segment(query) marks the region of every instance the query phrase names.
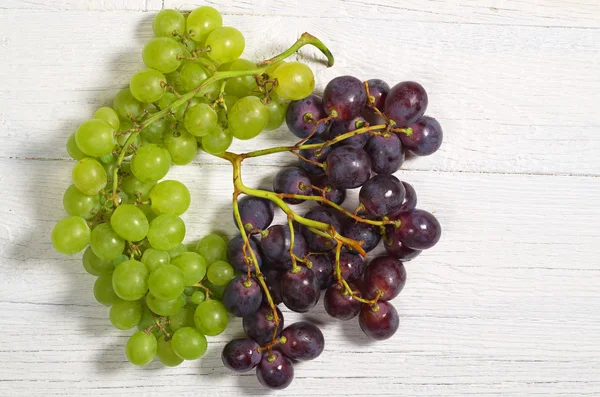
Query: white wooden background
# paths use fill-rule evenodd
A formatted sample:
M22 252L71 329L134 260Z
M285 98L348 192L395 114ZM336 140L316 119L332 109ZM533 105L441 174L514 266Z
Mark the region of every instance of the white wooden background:
M256 396L265 394L252 373L236 377L221 366L219 354L226 340L240 333L239 320L226 335L211 339L206 357L173 369L154 364L142 369L127 364L123 347L130 332L115 331L108 322L108 309L97 305L92 294L93 278L83 271L79 257L66 258L53 252L48 238L53 224L63 216L60 197L69 183L72 164L63 148L68 135L98 107L105 105L141 65L141 47L151 36L151 21L157 9L173 7L188 9L208 3L222 10L226 24L238 27L247 36L246 58L263 59L288 46L305 30L315 34L328 44L337 58L333 70L314 63L320 88L334 75L352 74L362 79L380 77L391 83L409 79L420 81L430 93L429 114L438 117L445 130L444 146L435 156L408 161L398 175L418 188L419 207L436 212L445 230L440 244L408 265L408 285L396 301L402 324L395 338L381 343L367 343L356 323L329 322L321 306L309 318L323 323L327 349L318 360L296 366L296 379L285 396L467 396L600 395L600 111L600 8L598 0L294 0L282 1L260 0L187 1L169 0L0 0L0 396L94 395ZM229 205L230 166L201 154L193 165L173 168L170 175L187 183L193 194L192 209L186 214L190 242L215 229L233 234ZM249 184L268 186L282 159L294 160L283 155L248 164L244 176ZM253 149L291 140L284 130L250 141ZM304 50L300 58L308 59L316 53ZM285 314L288 322L303 317Z

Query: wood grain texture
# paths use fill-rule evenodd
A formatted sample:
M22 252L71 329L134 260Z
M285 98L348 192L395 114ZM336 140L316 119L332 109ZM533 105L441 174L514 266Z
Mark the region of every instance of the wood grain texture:
M445 230L440 244L407 265L409 282L395 303L401 315L401 329L392 340L368 344L355 321L344 323L329 321L320 302L315 312L307 316L284 312L287 324L306 317L323 325L327 349L319 359L296 366L296 380L282 395L295 396L595 396L600 395L600 275L597 247L600 242L600 156L600 114L596 111L600 98L600 11L596 0L416 1L292 0L205 1L225 12L225 22L242 30L247 38L246 58L261 59L282 50L306 30L323 38L336 54L336 66L328 70L314 61L319 89L333 76L349 73L361 78L381 77L391 82L412 78L423 83L431 96L429 112L441 121L445 130L445 145L432 157L409 160L397 176L416 186L420 208L435 212ZM242 333L237 319L225 335L210 339L209 351L203 359L170 369L153 362L148 368L133 368L125 359L124 346L130 332L113 330L108 320L108 309L97 305L92 294L93 278L82 269L79 255L64 257L54 252L49 241L50 229L63 216L62 193L69 186L71 166L63 146L69 134L98 107L105 105L142 65L140 51L151 35L152 11L162 8L163 0L0 1L0 267L0 396L264 396L253 373L235 376L221 366L219 354L227 340ZM230 235L235 232L230 209L231 167L201 153L193 165L172 168L168 177L183 181L192 192L192 206L185 216L189 243L214 230ZM290 154L251 161L242 173L246 184L268 188L278 167L295 162ZM232 147L237 151L294 142L284 129ZM164 0L164 7L192 8L195 4L177 0ZM315 51L303 51L299 57L306 61L316 57ZM357 205L354 191L347 207Z

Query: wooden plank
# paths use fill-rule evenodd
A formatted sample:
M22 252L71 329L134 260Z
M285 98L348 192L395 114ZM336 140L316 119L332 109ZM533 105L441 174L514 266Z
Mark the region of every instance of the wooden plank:
M54 0L50 1L36 0L3 0L0 6L0 10L33 10L56 11L72 11L76 10L89 11L116 11L120 10L133 11L155 11L161 9L163 0L88 0L84 1L76 0Z

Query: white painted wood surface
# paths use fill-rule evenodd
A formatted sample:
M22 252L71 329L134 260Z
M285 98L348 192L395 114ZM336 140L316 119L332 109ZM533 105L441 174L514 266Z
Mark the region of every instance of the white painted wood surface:
M329 321L321 306L309 317L323 323L327 349L318 360L296 366L296 379L285 396L467 396L600 395L600 225L600 112L600 8L596 0L450 1L339 0L249 1L206 1L224 11L226 24L237 26L247 35L246 58L264 58L287 46L304 30L320 36L334 51L337 66L329 70L315 64L320 87L333 76L349 73L361 78L381 77L391 82L412 79L422 82L430 93L430 114L438 117L445 128L445 144L435 156L409 161L398 176L416 185L420 208L435 211L445 230L440 244L408 265L409 282L396 303L401 315L401 329L393 339L377 344L366 343L355 321L343 324ZM141 370L128 365L122 351L129 332L114 331L107 320L108 310L95 303L91 290L94 280L80 266L79 257L65 258L53 252L48 237L53 224L64 215L61 208L62 191L69 185L71 164L63 148L68 135L98 107L104 105L141 65L140 48L151 35L150 20L161 6L187 8L197 5L187 1L132 0L44 1L0 0L0 271L0 396L90 395L95 396L138 395L229 396L266 394L252 374L233 376L221 366L219 355L224 342L241 331L238 320L227 334L212 339L206 358L170 370L155 363ZM194 201L185 217L191 241L215 229L233 234L229 207L230 167L201 154L193 165L173 168L170 175L188 184ZM293 158L277 156L262 163L254 161L243 172L248 184L268 186L276 167ZM251 147L266 147L289 139L283 130L249 142ZM307 60L314 52L304 50L300 57ZM305 316L286 314L288 322Z

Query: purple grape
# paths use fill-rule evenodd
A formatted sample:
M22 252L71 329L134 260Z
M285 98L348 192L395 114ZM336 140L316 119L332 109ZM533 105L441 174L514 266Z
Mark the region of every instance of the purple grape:
M406 282L406 271L404 265L400 261L393 257L389 256L382 256L376 258L369 263L364 274L364 289L366 296L373 300L380 290L384 294L378 299L381 301L388 301L396 297L402 290Z
M418 83L409 81L399 83L392 87L385 100L384 109L385 115L396 122L398 127L406 127L420 119L425 113L428 103L428 97L424 88Z
M356 130L365 127L366 123L365 119L359 116L349 121L340 120L333 123L332 124L329 134L329 141L339 136ZM336 143L336 146L351 146L359 148L363 148L369 139L370 134L365 132L345 139Z
M399 316L394 306L388 302L379 302L374 305L363 304L359 316L359 324L363 332L369 337L376 340L384 340L389 338L395 334L399 326Z
M284 355L293 360L304 361L316 359L323 352L325 345L324 336L318 327L308 322L296 322L284 329L281 336L286 338L284 343L278 345L278 348Z
M377 135L370 137L365 147L365 149L371 161L373 173L381 174L392 174L398 170L404 161L405 156L403 150L400 138L395 134L391 134L386 137Z
M382 112L384 108L384 103L387 96L390 90L390 88L388 84L382 80L378 79L371 79L367 81L369 90L369 95L373 98L373 105Z
M262 292L261 287L257 281L253 278L250 278L246 275L242 275L234 278L225 288L223 294L223 304L228 311L238 317L243 317L255 312L259 308L262 301Z
M398 212L402 206L406 194L404 186L395 176L381 174L375 176L366 182L360 190L359 198L360 202L365 208L368 213L377 217L383 217Z
M243 239L240 234L229 241L226 253L228 262L237 270L243 272L247 272L247 267L242 250L244 243ZM262 267L262 258L257 241L254 237L249 237L249 246L254 253L258 262L258 266ZM246 249L248 259L252 259L252 258L248 249ZM251 272L255 271L254 264L251 265Z
M417 203L417 195L415 190L412 185L406 182L402 182L403 187L404 186L406 194L403 204L398 213L413 211L416 207Z
M300 150L299 154L305 158L309 160L321 163L325 161L327 156L332 149L332 146L326 146L313 149L304 149ZM318 166L304 160L300 158L300 166L308 173L312 175L323 175L325 172L324 168ZM312 138L305 143L307 144L319 144L325 142L318 138Z
M305 312L316 305L319 298L320 292L319 283L311 269L299 266L295 273L292 268L283 273L281 280L282 300L286 307L293 311L301 313Z
M313 186L323 190L325 190L325 198L330 201L340 206L345 200L346 196L346 190L342 188L335 187L331 184L329 182L326 176L322 175L323 176L315 176L311 178ZM313 194L323 193L321 192L317 192L315 188ZM327 206L327 204L319 202L319 205Z
M331 151L326 160L326 173L330 182L337 187L346 189L359 187L365 183L369 178L371 174L371 162L366 152L362 149L349 146L340 146Z
M365 242L362 246L366 253L372 251L379 243L381 239L380 230L378 226L372 225L367 223L350 220L344 227L342 235L356 241L361 241ZM351 253L355 251L350 248Z
M394 228L393 232L398 240L406 247L418 250L423 250L433 247L439 240L441 236L441 226L438 220L430 213L423 210L416 209L409 212L402 213L397 217L401 222L401 226Z
M350 120L360 115L366 103L366 91L362 82L357 78L350 76L340 76L331 80L325 88L323 96L323 105L326 113L333 116L338 120Z
M290 102L286 114L286 122L289 129L293 134L299 138L306 138L311 134L315 127L316 122L327 117L323 107L323 102L322 98L313 94L301 100ZM319 123L313 137L319 137L324 135L329 127L329 123Z
M260 363L256 368L257 378L262 385L271 389L284 389L290 385L293 380L294 375L293 362L280 352L275 350L269 353L264 354Z
M267 304L262 304L258 310L244 317L242 322L244 331L249 338L261 345L265 345L271 342L276 325L271 307ZM279 336L283 328L284 322L283 316L280 310L276 308L277 313L280 320L278 330L276 335Z
M262 357L262 353L259 352L259 345L255 342L247 338L234 339L227 343L224 348L221 356L224 366L236 372L246 372L257 366L261 361Z
M337 283L329 287L325 293L324 302L324 306L326 311L330 316L340 320L347 321L357 316L361 309L362 303L354 299L352 295L347 293L345 287ZM361 296L360 291L352 284L348 283L350 288L357 296Z
M438 121L432 117L424 116L420 119L409 126L412 130L412 134L409 136L403 133L399 134L401 140L404 145L404 147L414 154L420 156L424 156L431 155L439 149L443 140L443 131Z
M250 196L243 196L238 202L240 216L246 232L249 232L253 230L264 230L270 225L273 220L275 207L271 201L266 199ZM237 223L234 215L234 222L237 227Z
M260 244L262 252L273 268L280 269L289 269L292 265L292 260L289 251L291 244L291 235L288 225L273 225L263 232ZM308 253L308 247L306 241L300 232L295 229L294 238L294 246L293 251L296 256L303 259Z
M272 299L275 305L282 303L281 285L280 283L282 272L278 270L274 269L267 269L263 271L263 275ZM263 303L267 305L268 300L266 295L263 290Z
M314 233L306 227L302 227L302 233L311 251L318 252L323 252L332 250L337 244L334 239L318 235ZM332 225L336 230L341 232L341 224L335 215L327 208L317 207L308 212L304 217L308 219L313 220Z
M350 282L354 282L360 279L365 271L366 266L364 258L358 254L347 252L341 252L340 257L340 266L342 277L346 280Z
M319 254L311 254L306 258L311 262L312 266L311 269L318 281L321 290L327 289L333 282L333 266L331 260L327 255Z
M307 173L302 169L298 167L288 167L279 171L274 178L273 187L274 192L279 193L306 195L311 195L312 193L311 181ZM304 200L291 198L285 198L282 200L289 204L299 204L305 201Z
M399 241L396 233L394 233L394 226L386 226L386 239L384 239L384 246L387 253L392 256L401 261L409 261L413 259L419 255L423 250L416 250L409 248L405 246Z

